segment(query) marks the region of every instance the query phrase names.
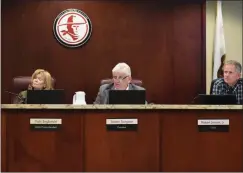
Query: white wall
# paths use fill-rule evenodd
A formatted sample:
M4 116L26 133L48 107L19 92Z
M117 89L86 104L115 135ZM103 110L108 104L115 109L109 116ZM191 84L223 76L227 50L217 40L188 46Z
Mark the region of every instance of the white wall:
M242 65L242 1L222 1L222 11L224 26L225 41L226 47L226 60L230 59L239 61ZM207 64L206 62L207 73L206 75L207 79L206 84L207 82L207 93L209 93L210 85L212 78L212 66L213 48L214 34L215 30L216 8L216 1L207 1L206 8L206 58Z

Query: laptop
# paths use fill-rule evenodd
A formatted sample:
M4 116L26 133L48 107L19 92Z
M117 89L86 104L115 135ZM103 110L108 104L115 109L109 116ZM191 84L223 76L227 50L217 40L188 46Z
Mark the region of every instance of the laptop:
M110 90L109 93L109 104L145 104L146 100L146 91L144 90Z
M27 90L27 104L63 104L64 102L64 91L63 89L59 89L57 90Z
M213 95L199 94L196 100L196 103L200 104L211 105L236 105L237 103L236 95L231 94L227 95Z

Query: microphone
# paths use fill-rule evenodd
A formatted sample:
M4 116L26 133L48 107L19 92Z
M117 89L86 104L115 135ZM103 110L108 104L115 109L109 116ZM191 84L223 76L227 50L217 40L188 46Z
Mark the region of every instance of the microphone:
M4 92L6 92L6 93L14 95L18 97L21 101L25 102L25 98L22 97L18 94L8 91L5 90Z
M194 104L196 100L199 96L200 95L198 95L194 97L191 103Z

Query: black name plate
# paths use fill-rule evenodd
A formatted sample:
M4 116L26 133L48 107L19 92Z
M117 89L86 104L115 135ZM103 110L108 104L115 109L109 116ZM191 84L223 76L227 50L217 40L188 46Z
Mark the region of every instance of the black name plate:
M198 128L199 132L229 132L229 119L198 119Z
M132 119L134 118L126 119L112 118L110 119L106 119L106 127L108 131L136 131L137 129L138 123L138 119Z
M30 118L30 129L34 131L55 131L60 129L62 123L62 119L48 118Z

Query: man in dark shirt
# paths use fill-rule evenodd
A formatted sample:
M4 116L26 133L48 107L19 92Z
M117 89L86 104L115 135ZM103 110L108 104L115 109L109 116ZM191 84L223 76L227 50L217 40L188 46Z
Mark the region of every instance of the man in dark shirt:
M232 60L230 60L226 62L223 68L224 75L223 78L220 78L216 80L213 86L213 90L212 93L214 95L218 95L235 94L237 99L237 103L239 104L243 104L243 80L241 77L241 72L242 68L240 63L236 61Z

